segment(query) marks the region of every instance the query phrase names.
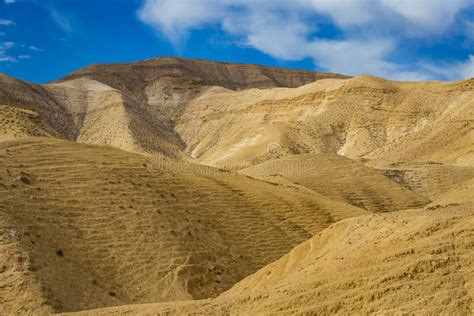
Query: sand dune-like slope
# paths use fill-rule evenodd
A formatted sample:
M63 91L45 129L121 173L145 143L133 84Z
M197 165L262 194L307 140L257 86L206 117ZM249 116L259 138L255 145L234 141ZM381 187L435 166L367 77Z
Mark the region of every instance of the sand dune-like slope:
M194 301L169 304L134 305L87 312L92 315L127 314L153 315L157 314L178 315L203 314L211 315L232 314L240 315L257 314L326 314L381 313L396 314L411 313L434 314L471 314L473 309L474 285L474 214L472 208L458 206L445 211L415 210L360 217L339 222L294 249L287 255L240 282L231 289L213 300Z
M4 264L0 289L9 289L10 295L2 296L1 308L3 314L9 311L20 312L33 306L29 311L34 313L52 309L56 311L72 311L124 304L182 300L213 297L230 287L238 281L285 254L298 244L322 230L340 218L364 215L367 211L318 195L274 185L212 168L149 158L112 148L78 144L54 139L36 138L22 139L0 142L0 183L2 248L9 250L2 253Z
M375 212L400 210L402 209L422 207L428 203L428 199L409 190L392 181L371 168L365 167L362 163L334 154L302 154L273 160L242 170L241 173L256 178L272 182L300 186L300 185L333 199Z
M275 158L292 154L328 152L335 153L351 158L364 159L372 165L385 164L402 161L433 161L463 166L473 165L472 154L474 149L473 120L474 80L451 83L428 82L424 83L410 83L394 82L372 77L363 76L345 80L337 79L322 80L294 89L277 88L264 90L252 89L241 91L231 91L220 88L210 89L189 103L176 128L186 143L188 153L202 163L231 168L240 168Z

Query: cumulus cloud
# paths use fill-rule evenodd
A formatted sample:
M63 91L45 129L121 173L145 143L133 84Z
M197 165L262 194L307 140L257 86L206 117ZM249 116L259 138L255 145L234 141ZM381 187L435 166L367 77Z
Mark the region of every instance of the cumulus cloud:
M448 5L444 0L295 0L259 0L145 0L138 14L141 20L150 25L177 45L183 43L192 30L204 28L217 28L227 33L237 45L252 47L278 59L287 60L298 60L310 57L318 67L328 71L341 72L347 74L371 74L395 79L422 80L436 77L444 78L441 74L424 65L406 65L389 60L403 39L420 40L445 36L450 32L456 23L457 15L464 9L474 4L474 0L450 0ZM337 39L322 38L318 33L321 23L332 23L340 33ZM466 76L465 72L457 71L458 76Z
M356 1L346 0L312 0L313 8L317 11L327 15L338 25L347 30L354 28L362 28L363 31L369 31L372 27L372 32L390 32L397 31L399 35L411 37L421 37L444 34L452 26L456 16L461 10L473 4L473 0L450 0L448 4L445 0L360 0Z

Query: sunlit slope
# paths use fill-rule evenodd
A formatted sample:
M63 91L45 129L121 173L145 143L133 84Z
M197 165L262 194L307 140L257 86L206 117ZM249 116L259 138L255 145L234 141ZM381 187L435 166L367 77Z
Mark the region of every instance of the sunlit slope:
M285 256L235 285L232 289L211 300L145 305L135 305L85 312L89 315L103 315L129 313L144 315L166 314L177 315L205 314L210 315L233 314L237 315L258 314L334 314L372 313L393 314L413 313L432 314L471 314L473 309L474 283L474 214L472 209L459 206L446 211L407 211L360 217L339 222L297 247Z
M204 60L170 57L161 57L133 63L101 64L91 65L72 73L57 81L59 82L82 78L88 78L101 82L114 88L131 97L150 108L154 112L173 121L179 118L185 109L188 102L202 92L208 86L218 86L234 90L241 90L251 88L296 87L326 78L349 78L338 74L307 71L254 65L217 62Z
M187 145L187 152L202 163L229 168L241 168L286 155L308 153L337 153L350 158L363 159L374 166L403 161L433 161L456 165L468 166L473 164L472 155L474 148L473 122L474 116L474 80L449 83L432 82L418 83L395 82L372 77L361 76L346 80L326 79L294 89L279 88L262 90L252 89L241 91L232 91L220 88L211 88L189 103L176 128Z
M212 62L203 60L163 57L132 63L93 65L77 71L54 83L43 85L37 85L19 80L0 74L0 104L17 107L34 111L63 138L74 141L95 144L106 144L130 151L151 154L161 154L174 159L182 157L185 143L175 129L176 123L185 110L189 102L209 87L217 85L236 90L251 88L296 87L324 78L348 78L343 75L252 65Z
M322 196L263 182L212 168L149 158L108 147L93 146L46 138L24 138L16 140L0 142L0 210L2 259L9 277L1 277L1 288L15 288L19 294L2 297L2 314L27 308L30 312L51 308L57 311L71 311L126 304L181 300L214 297L248 275L285 254L298 244L309 238L334 222L335 218L363 215L367 211Z
M428 199L409 190L392 181L371 168L365 167L362 163L334 154L302 154L269 161L243 170L240 173L256 178L272 182L305 187L328 197L375 212L402 210L409 208L421 207L429 203Z
M231 169L238 169L288 155L308 153L336 153L354 159L362 159L372 166L381 166L401 162L435 162L459 166L473 166L474 138L474 79L450 83L432 82L409 83L391 81L373 77L363 76L348 79L343 76L256 66L220 63L174 58L160 58L134 63L89 66L49 85L35 85L0 75L0 103L36 111L42 119L65 139L96 144L108 144L130 151L163 155L173 158L189 156L204 164Z
M83 143L109 145L128 151L152 154L161 154L174 158L179 158L185 145L178 134L174 130L165 117L155 115L147 106L136 101L134 97L126 94L105 84L93 80L81 78L56 84L44 85L45 90L71 115L77 130L75 141Z
M474 179L471 179L460 183L452 189L437 196L433 202L425 207L430 210L434 209L443 208L456 207L461 206L469 208L474 209Z

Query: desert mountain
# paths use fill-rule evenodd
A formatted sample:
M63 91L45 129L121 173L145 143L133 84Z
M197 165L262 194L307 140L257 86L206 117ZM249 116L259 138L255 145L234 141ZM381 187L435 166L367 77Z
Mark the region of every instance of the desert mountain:
M67 140L97 144L109 144L123 149L144 153L161 154L174 158L179 158L186 145L179 134L175 131L175 120L180 117L185 110L187 103L209 87L217 85L232 89L283 87L294 87L325 78L345 78L341 75L248 65L232 64L174 58L158 58L137 63L90 66L69 75L63 79L49 85L34 85L2 75L0 79L0 102L6 105L15 106L35 111L43 117L47 123Z
M474 79L456 82L396 82L368 76L349 77L333 74L169 57L130 63L89 66L48 84L37 85L0 75L0 314L43 314L79 311L91 314L180 314L405 313L409 312L468 314L474 310L473 194L474 164Z
M277 89L233 91L222 89L209 89L190 103L177 125L177 130L187 145L186 151L194 158L203 163L216 166L240 168L262 162L277 157L306 153L334 153L354 159L363 159L373 165L393 163L404 161L431 161L462 166L472 165L474 102L474 80L451 83L430 82L426 83L407 83L393 82L371 77L357 77L350 79L331 79L318 81L295 89ZM266 149L274 146L271 153Z

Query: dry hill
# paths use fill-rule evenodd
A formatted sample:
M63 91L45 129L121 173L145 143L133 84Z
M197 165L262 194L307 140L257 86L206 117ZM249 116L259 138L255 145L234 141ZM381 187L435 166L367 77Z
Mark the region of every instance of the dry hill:
M455 314L468 315L472 313L474 293L474 215L471 203L470 207L453 207L449 209L430 211L420 210L359 217L340 221L294 249L287 255L243 280L215 299L174 303L135 305L93 311L84 313L92 315L127 314L154 315L158 314L175 315L203 314L208 315L234 314L238 315L259 314L269 315L278 314L367 314L371 313L390 314Z
M187 144L187 152L201 163L229 168L240 168L288 155L307 153L334 153L355 159L362 159L372 165L379 165L408 161L431 161L462 166L473 165L474 140L473 128L474 116L474 79L452 83L429 82L425 83L410 83L394 82L371 77L357 77L348 80L334 79L321 80L295 89L276 88L264 90L252 89L241 91L231 91L220 88L209 89L191 102L178 122L176 129Z
M273 160L242 170L242 174L274 183L286 184L292 186L301 186L322 194L332 199L340 201L371 211L380 212L422 207L428 203L428 199L400 186L371 168L365 167L362 163L334 154L302 154Z
M42 119L36 112L24 109L2 105L0 105L0 141L10 138L15 138L32 136L41 137L54 137L56 138L61 137L48 125Z
M68 311L88 309L121 304L157 302L212 297L227 289L241 279L282 256L298 244L322 230L337 219L367 214L367 211L314 194L288 189L216 169L162 159L155 160L109 147L101 147L43 138L23 138L23 139L0 142L0 201L0 217L2 221L2 246L9 251L3 253L4 266L0 286L11 289L2 298L2 315L12 309L17 312L28 311L31 305L37 313L42 310Z
M43 314L78 311L88 314L244 314L364 314L371 313L472 314L474 298L474 181L474 79L450 83L432 82L397 82L366 76L351 78L341 75L166 57L131 63L89 66L47 85L35 85L0 74L0 314Z
M61 82L81 78L89 78L103 83L134 97L141 102L147 104L156 111L160 112L172 119L176 118L182 113L186 102L202 91L203 87L218 86L233 90L240 90L252 88L257 88L261 89L277 87L286 87L293 88L322 79L331 78L349 78L338 74L304 71L272 67L266 67L255 65L214 62L204 60L169 57L164 57L133 63L107 64L92 65L71 74L59 80Z
M45 85L36 85L17 80L4 75L0 75L0 103L35 111L54 129L65 139L95 144L109 144L126 150L152 154L161 154L173 158L180 158L186 146L181 137L175 130L175 120L179 118L185 110L188 103L208 87L218 85L233 89L284 87L295 87L325 78L346 78L342 75L257 66L212 62L199 60L164 57L135 63L121 64L95 65L87 67L51 84Z
M378 167L377 170L391 179L412 191L416 192L429 198L435 198L441 194L448 192L461 183L474 177L474 166L455 166L436 163L397 163L391 165Z

